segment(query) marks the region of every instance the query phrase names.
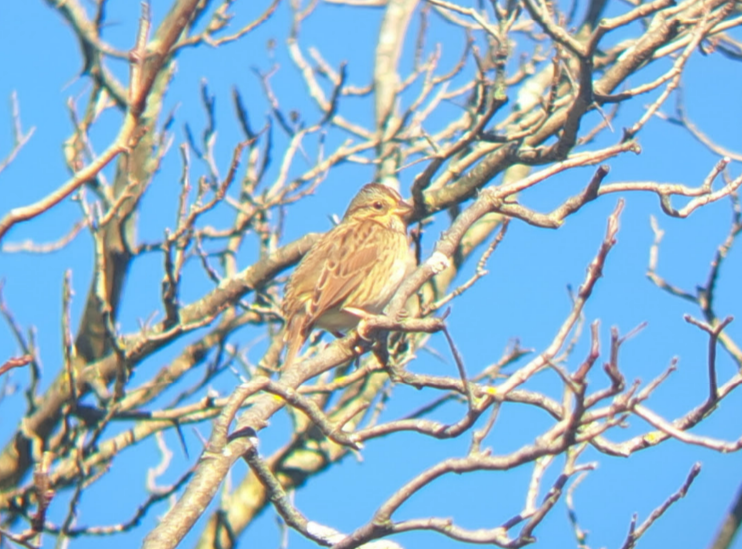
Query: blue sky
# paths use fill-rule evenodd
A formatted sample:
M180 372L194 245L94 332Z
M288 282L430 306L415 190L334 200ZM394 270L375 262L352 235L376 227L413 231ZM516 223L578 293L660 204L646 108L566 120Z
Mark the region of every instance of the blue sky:
M680 221L663 216L654 194L627 194L618 241L586 310L587 322L600 318L602 350L607 353L611 325L625 333L646 320L649 327L622 347L621 366L628 380L650 381L679 356L679 368L647 404L670 420L705 399L707 337L682 319L684 313L699 314L693 305L659 291L644 276L653 236L648 216L655 215L666 232L660 255L660 273L689 292L705 281L712 256L729 229L732 208L727 200L711 205ZM605 221L619 196L609 195L587 206L554 232L515 221L489 264L490 274L455 302L449 324L471 375L498 358L509 341L517 337L523 346L540 350L547 346L570 307L566 286L578 287L605 231ZM708 544L742 479L740 454L724 455L671 441L623 460L586 451L581 461L600 461L575 492L576 511L590 547L620 547L634 511L641 520L681 485L693 462L704 468L689 492L645 536L642 547L696 547ZM34 137L0 178L0 214L41 198L67 179L61 148L71 129L67 99L85 95L88 84L77 76L82 65L72 32L52 9L38 1L9 3L0 22L0 51L5 52L0 98L18 94L24 128L35 127ZM289 9L284 2L273 20L241 41L218 50L203 47L184 51L164 110L175 109L174 145L143 202L138 230L140 242L155 241L174 220L184 123L200 134L205 120L199 97L202 78L216 98L218 129L217 161L225 172L234 146L241 138L229 96L233 85L242 91L255 128L261 125L269 111L252 68L270 69L265 43L276 37L275 60L281 68L272 82L283 106L316 117L282 45L289 28ZM295 502L309 518L347 532L361 525L398 486L443 458L466 454L469 437L444 442L404 433L367 444L362 462L351 456L298 491ZM61 364L61 286L65 270L71 270L74 290L73 321L79 320L92 269L91 237L83 233L62 251L50 255L0 254L5 299L20 326L36 328L46 385L54 378ZM520 511L532 466L511 471L446 477L410 500L395 518L448 515L467 528L493 527ZM698 186L718 159L680 129L655 118L638 137L644 152L611 160L607 181L652 180ZM719 55L703 56L695 53L684 77L684 100L689 115L717 142L733 150L740 150L742 70ZM367 85L381 10L367 9L360 24L352 10L322 4L302 28L300 44L317 47L332 66L347 58L351 84ZM147 469L157 457L153 439L116 459L111 472L84 496L77 523L81 525L113 524L129 519L143 498ZM370 166L343 166L331 172L314 197L289 209L285 243L307 232L327 230L331 214L340 215L355 191L374 176ZM119 321L123 333L130 333L159 306L162 260L154 253L134 263ZM551 425L549 417L522 406L506 405L488 443L501 454L528 442ZM53 241L79 218L79 207L68 200L32 222L15 227L6 241ZM593 170L584 168L556 176L521 196L524 205L546 212L587 184ZM139 3L110 0L106 39L122 50L132 45ZM742 255L733 247L722 272L717 299L719 316L742 314L738 285ZM734 393L695 433L732 440L738 437L741 397ZM5 377L20 390L0 402L0 441L4 444L17 426L24 408L25 372L15 371ZM536 531L540 547L574 545L563 501ZM411 412L438 394L397 386L382 418L389 420ZM271 547L280 543L274 512L269 508L243 537L242 546ZM444 43L442 67L452 66L464 41L448 26L434 20L431 37ZM163 503L149 513L138 530L105 540L111 548L136 546L167 507ZM261 452L267 454L284 442L289 422L280 414L261 435ZM633 102L597 145L617 142L621 127L631 124L653 96ZM407 547L447 548L458 545L438 535L415 533L396 539ZM195 268L189 271L181 298L188 303L207 292L211 283ZM417 372L455 375L454 366L423 352L410 368ZM119 118L111 113L92 134L95 150L101 152L115 135ZM374 114L369 100L352 100L342 108L354 120L370 126ZM172 482L188 463L172 432L165 437L177 458L161 482ZM557 396L562 383L548 370L530 381L528 387ZM0 108L0 158L12 146L10 107ZM0 325L0 360L19 353L10 331ZM149 373L177 354L180 344L169 347L139 367ZM263 0L247 7L235 2L236 24L250 20L267 5ZM649 428L634 416L625 429L612 432L611 440L622 440ZM733 363L721 351L717 370L722 383L735 373ZM55 498L49 519L58 522L65 515L68 493ZM446 223L442 213L426 234L427 253ZM455 422L464 410L452 405L439 410L435 419ZM224 395L239 382L228 372L213 384ZM574 370L588 351L584 336L567 366ZM192 461L199 451L199 439L190 428L186 434ZM417 172L414 166L401 174L404 195ZM247 246L238 259L243 268L254 261L254 250ZM236 336L247 347L260 333L246 329ZM588 379L600 387L607 383L598 364ZM158 0L152 3L156 25L169 3ZM101 539L73 539L74 547L99 547ZM290 548L314 546L292 533ZM436 335L431 344L448 358L445 342ZM739 341L742 327L737 321L727 331ZM231 482L238 483L246 468L238 463ZM631 80L638 84L651 78L653 68ZM559 458L545 479L553 481L561 465ZM249 356L255 363L262 348L259 341ZM277 131L276 151L281 151L286 139ZM225 210L218 210L208 221L216 224ZM611 10L622 12L625 5L611 2ZM126 66L118 65L116 72L125 79ZM191 535L182 546L191 547L197 538ZM740 174L740 166L732 162L731 174ZM196 428L208 437L208 423ZM328 144L341 139L330 134Z

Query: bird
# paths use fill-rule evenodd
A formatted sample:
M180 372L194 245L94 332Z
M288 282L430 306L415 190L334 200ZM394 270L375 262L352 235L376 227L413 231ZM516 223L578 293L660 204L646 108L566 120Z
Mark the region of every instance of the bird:
M340 223L319 238L304 256L286 283L283 307L285 321L284 342L288 346L282 368L288 368L293 362L313 328L320 328L338 334L355 328L364 314L380 314L409 272L414 268L415 262L407 232L408 219L413 209L394 188L378 183L371 183L362 187L350 203Z

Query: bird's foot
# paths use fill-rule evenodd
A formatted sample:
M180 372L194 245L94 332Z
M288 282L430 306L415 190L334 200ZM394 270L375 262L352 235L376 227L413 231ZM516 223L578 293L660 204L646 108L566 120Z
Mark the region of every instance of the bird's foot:
M371 328L368 327L367 319L375 315L373 315L362 309L351 307L346 307L342 310L359 318L360 319L356 329L359 337L366 342L372 343L373 339L371 336Z

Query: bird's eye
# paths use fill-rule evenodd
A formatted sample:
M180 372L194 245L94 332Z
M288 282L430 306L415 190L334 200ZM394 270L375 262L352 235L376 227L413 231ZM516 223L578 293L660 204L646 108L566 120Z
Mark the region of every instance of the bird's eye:
M373 207L377 210L382 210L383 208L383 203L379 201L373 203Z

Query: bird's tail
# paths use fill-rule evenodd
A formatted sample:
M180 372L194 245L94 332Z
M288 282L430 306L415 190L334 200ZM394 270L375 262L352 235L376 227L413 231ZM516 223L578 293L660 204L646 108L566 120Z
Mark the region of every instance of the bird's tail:
M286 370L292 365L303 345L305 338L305 336L300 319L295 317L290 319L286 328L284 335L284 340L287 348L285 358L281 367L282 370Z

